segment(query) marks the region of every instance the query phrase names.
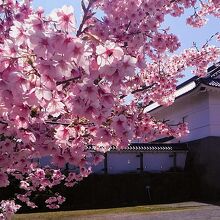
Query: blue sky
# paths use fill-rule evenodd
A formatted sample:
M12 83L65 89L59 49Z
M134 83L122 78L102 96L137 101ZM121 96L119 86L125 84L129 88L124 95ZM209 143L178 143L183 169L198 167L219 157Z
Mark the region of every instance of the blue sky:
M168 16L164 24L164 27L170 26L170 29L172 33L176 34L179 38L181 42L181 48L177 51L180 52L185 48L187 48L191 47L193 42L197 43L198 47L204 44L210 37L211 36L217 32L219 27L219 19L211 17L210 18L208 24L203 27L198 29L192 28L188 26L185 24L185 20L187 16L192 14L193 12L191 10L187 10L186 14L184 15L180 18L175 18ZM81 9L80 5L81 1L79 0L33 0L33 6L36 8L40 6L44 8L46 13L50 13L53 9L61 7L66 4L67 5L71 5L74 7L76 14L76 18L78 22L80 21L80 17ZM188 78L192 75L188 74L187 74L186 78ZM216 45L215 41L210 42ZM217 45L220 46L220 44Z
M40 6L42 6L47 14L51 12L53 9L62 7L64 5L72 5L74 7L76 14L76 16L79 20L81 9L81 1L79 0L33 0L33 6L36 8Z

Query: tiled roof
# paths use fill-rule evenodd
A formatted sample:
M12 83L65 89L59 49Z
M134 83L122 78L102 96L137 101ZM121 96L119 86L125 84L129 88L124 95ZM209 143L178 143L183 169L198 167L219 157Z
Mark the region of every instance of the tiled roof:
M220 79L206 78L202 79L201 78L201 82L206 85L214 87L219 87L220 89Z
M186 144L156 144L138 143L132 143L126 148L119 151L124 152L129 152L133 151L135 152L139 151L144 152L164 152L171 151L169 152L182 151L187 151L188 149ZM91 144L89 147L88 145L88 150L94 150L93 146ZM112 146L111 151L118 151L115 146Z
M206 77L200 78L198 79L198 83L202 83L209 86L216 87L220 88L220 78L217 77L220 75L220 63L218 63L212 66L208 69L208 75Z
M208 74L207 78L211 78L209 77L213 78L217 77L220 73L220 62L208 68Z
M177 91L176 89L175 95L176 99L181 97L193 91L197 88L202 84L217 88L220 88L220 62L219 62L214 65L208 68L207 75L206 77L201 77L195 76L186 81L181 84L177 86ZM156 102L153 103L151 103L145 108L145 112L150 112L162 106Z

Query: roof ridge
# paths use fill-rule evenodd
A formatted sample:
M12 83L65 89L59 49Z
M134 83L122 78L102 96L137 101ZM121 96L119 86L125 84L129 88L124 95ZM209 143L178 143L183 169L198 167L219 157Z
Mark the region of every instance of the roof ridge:
M145 151L143 152L152 151L186 151L188 150L187 145L186 143L162 143L158 144L144 143L131 143L125 148L121 149L117 149L116 146L111 146L110 151L111 152L118 151L118 150L123 152L138 151ZM86 147L88 150L97 151L97 149L92 145L90 145Z
M213 78L219 75L220 73L220 62L217 63L208 68L207 73L208 71L208 75L205 77L203 78Z

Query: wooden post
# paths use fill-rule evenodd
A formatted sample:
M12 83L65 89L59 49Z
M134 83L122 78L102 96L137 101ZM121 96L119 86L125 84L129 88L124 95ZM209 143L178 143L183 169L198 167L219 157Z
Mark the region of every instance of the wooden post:
M144 153L140 152L140 171L142 174L144 170L143 167L143 154Z
M177 165L177 157L176 152L174 152L173 161L173 166L175 171L176 171Z
M107 153L105 153L104 156L105 157L104 162L104 173L107 174L108 174L108 164L107 157Z
M139 158L139 168L136 169L139 171L141 172L139 173L143 173L143 153L141 152L137 155L135 156Z

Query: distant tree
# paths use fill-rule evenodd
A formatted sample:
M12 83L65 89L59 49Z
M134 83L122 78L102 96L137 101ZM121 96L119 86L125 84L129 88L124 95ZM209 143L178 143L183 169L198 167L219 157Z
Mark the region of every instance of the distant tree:
M178 17L184 14L185 8L195 8L195 13L187 19L186 23L194 27L200 27L205 25L207 15L220 16L220 0L201 1L191 0L89 0L81 3L83 13L81 22L77 26L73 6L64 6L60 9L55 10L47 17L42 8L35 10L31 7L31 1L0 0L0 143L0 187L7 187L10 183L9 178L14 177L20 181L20 187L24 193L16 195L14 200L1 201L0 206L0 219L9 219L21 207L15 204L20 200L32 208L36 207L35 203L29 199L35 191L45 191L62 182L69 188L92 172L92 165L99 163L104 158L98 154L93 154L87 149L87 145L93 145L96 151L107 152L113 144L119 149L124 148L133 140L148 142L163 135L179 137L187 132L187 124L181 123L171 127L167 122L159 121L143 110L152 102L157 102L162 105L170 105L174 100L177 80L183 76L183 71L190 67L194 73L200 76L205 74L208 65L218 60L220 53L220 49L214 46L209 46L209 40L200 48L193 47L185 50L177 56L173 53L181 46L178 38L167 29L162 29L161 25L167 15ZM66 200L60 194L56 193L46 199L45 205L53 209L57 208ZM51 159L51 167L41 167L37 160L48 155ZM66 173L61 170L67 164L77 167L76 171ZM96 18L95 13L98 9L103 12L103 19ZM210 37L219 40L219 34Z

